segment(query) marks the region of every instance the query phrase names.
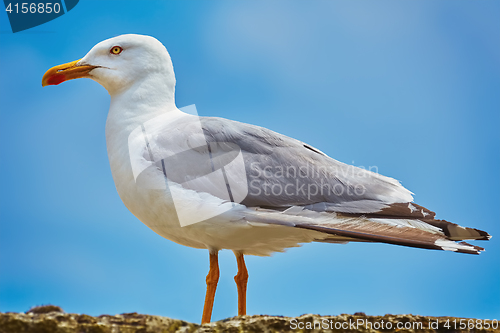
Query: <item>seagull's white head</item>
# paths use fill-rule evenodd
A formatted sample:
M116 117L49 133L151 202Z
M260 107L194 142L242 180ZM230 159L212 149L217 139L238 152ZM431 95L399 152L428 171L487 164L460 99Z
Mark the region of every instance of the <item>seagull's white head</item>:
M163 44L153 37L141 35L127 34L104 40L96 45L81 59L49 69L42 78L42 85L56 85L68 80L79 78L90 78L101 84L108 91L111 96L117 95L133 87L137 88L141 86L146 89L162 90L162 94L174 94L175 82L175 77L170 56Z

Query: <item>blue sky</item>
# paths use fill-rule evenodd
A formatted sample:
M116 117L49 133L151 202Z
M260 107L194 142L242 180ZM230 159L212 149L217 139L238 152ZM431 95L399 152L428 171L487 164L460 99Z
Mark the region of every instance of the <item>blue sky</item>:
M500 222L498 217L500 178L500 3L492 1L272 1L81 1L72 11L55 20L21 33L12 34L5 11L0 14L0 285L0 311L27 311L31 306L50 303L61 306L65 311L95 315L138 311L196 322L201 320L209 252L180 246L155 234L129 212L116 193L107 158L104 133L109 97L105 89L91 80L76 80L41 89L41 77L49 67L81 58L99 41L124 33L150 34L163 42L172 56L177 79L176 98L178 107L195 104L200 115L217 116L263 126L307 142L340 161L364 167L376 167L380 173L397 179L415 194L415 202L437 212L437 217L490 232L492 241L474 243L487 249L480 257L380 244L308 244L268 258L249 257L248 314L300 315L308 312L329 315L361 311L374 315L403 313L500 319ZM231 251L220 252L221 275L212 319L216 320L237 315L237 293L233 279L237 266Z

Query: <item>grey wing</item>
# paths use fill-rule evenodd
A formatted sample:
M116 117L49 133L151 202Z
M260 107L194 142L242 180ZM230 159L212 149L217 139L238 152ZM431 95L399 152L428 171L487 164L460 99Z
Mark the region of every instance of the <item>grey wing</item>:
M491 237L484 231L464 227L442 220L435 220L434 213L413 203L411 193L400 185L398 181L372 172L344 164L299 141L260 127L218 118L202 118L186 115L173 122L156 120L152 124L138 129L139 136L128 143L139 142L136 154L131 154L139 168L140 175L155 175L148 179L147 185L155 189L157 184L164 183L163 174L170 180L188 190L195 196L208 193L212 196L204 196L208 206L216 207L232 201L247 206L244 218L249 222L284 225L321 232L318 240L323 242L352 241L380 242L421 248L451 250L458 252L478 254L483 248L453 241L467 239L486 240ZM143 145L142 134L148 138L147 149ZM242 168L234 168L233 160L241 162Z
M235 145L241 149L245 165L248 189L248 194L241 203L256 210L255 221L269 223L284 224L331 234L332 238L323 241L340 239L345 240L379 242L430 249L441 249L477 254L482 248L464 243L455 243L454 240L474 239L486 240L491 238L486 232L471 228L466 228L447 221L434 219L435 213L423 207L413 203L412 193L406 189L395 179L336 161L320 151L302 142L264 128L219 118L202 118L201 123L207 143L225 142Z
M366 170L336 161L320 151L302 142L264 128L218 118L202 118L202 124L207 142L230 142L237 145L241 150L245 163L247 181L250 191L242 203L248 206L270 207L280 209L298 205L303 206L309 205L314 209L350 213L371 213L392 203L411 202L413 198L410 191L401 186L397 180Z

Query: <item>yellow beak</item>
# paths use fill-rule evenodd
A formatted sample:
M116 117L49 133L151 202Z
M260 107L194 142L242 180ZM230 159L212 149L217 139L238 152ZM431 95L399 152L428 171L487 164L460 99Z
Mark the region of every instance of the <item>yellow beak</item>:
M57 85L65 81L79 78L86 77L90 71L100 66L82 65L76 65L81 59L75 61L57 66L50 68L44 75L42 79L42 86L44 87L48 85Z

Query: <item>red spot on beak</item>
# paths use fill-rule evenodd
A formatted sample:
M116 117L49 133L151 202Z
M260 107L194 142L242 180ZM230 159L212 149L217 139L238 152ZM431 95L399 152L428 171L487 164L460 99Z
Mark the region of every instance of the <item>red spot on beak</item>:
M47 83L49 85L57 85L65 81L65 76L61 74L54 74L48 78Z

